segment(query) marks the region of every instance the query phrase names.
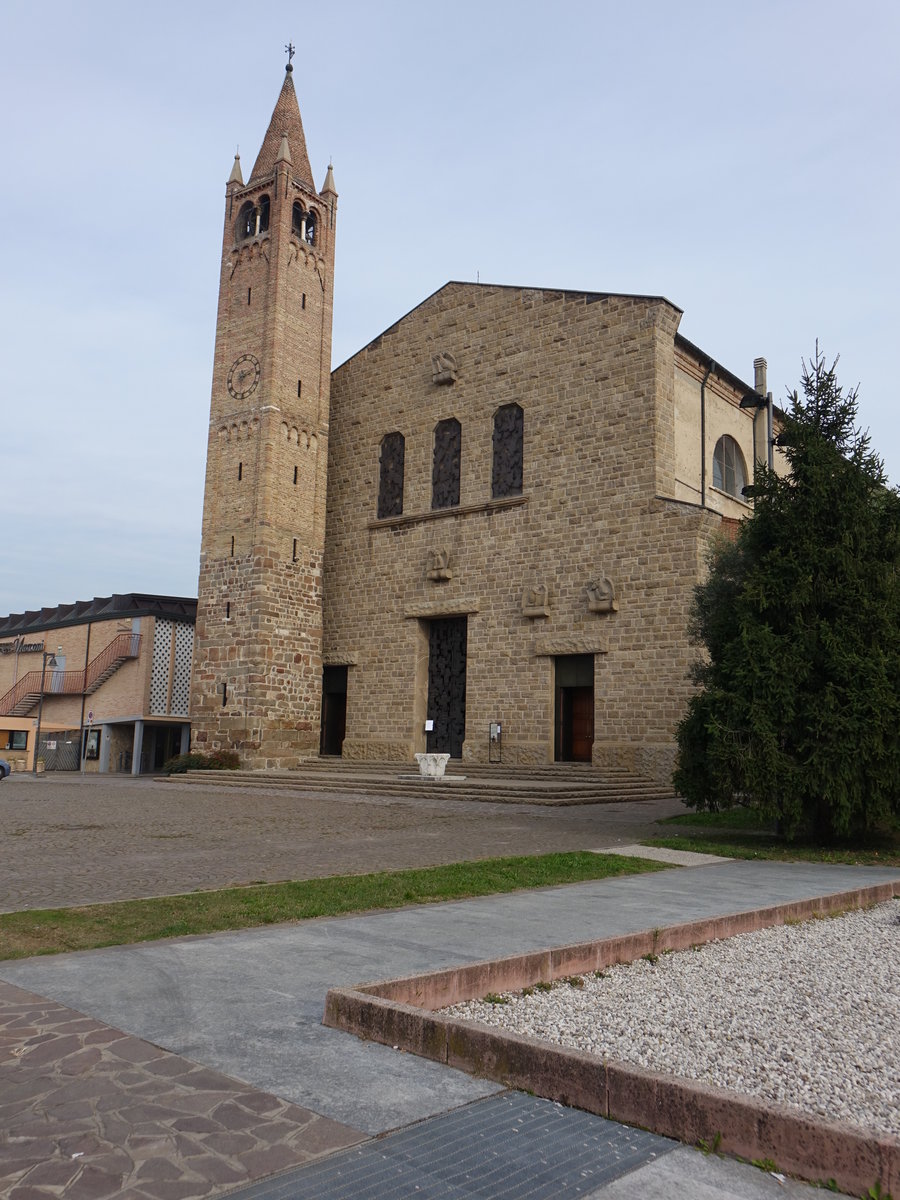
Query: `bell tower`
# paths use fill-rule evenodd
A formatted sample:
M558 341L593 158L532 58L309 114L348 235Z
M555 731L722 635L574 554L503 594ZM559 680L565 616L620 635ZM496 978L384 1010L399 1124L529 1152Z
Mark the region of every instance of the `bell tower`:
M247 767L293 766L301 754L318 753L322 678L322 595L333 295L333 275L337 196L330 164L321 191L314 186L292 74L291 47L283 85L250 177L245 184L238 155L227 183L209 429L191 703L192 743L195 750L236 749Z

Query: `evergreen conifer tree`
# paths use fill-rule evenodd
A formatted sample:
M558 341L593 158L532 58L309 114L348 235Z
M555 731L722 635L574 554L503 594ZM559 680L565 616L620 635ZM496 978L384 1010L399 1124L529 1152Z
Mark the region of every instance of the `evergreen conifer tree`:
M789 469L784 476L758 466L753 490L755 512L740 527L735 541L716 547L707 581L696 590L691 633L706 653L694 672L699 688L679 729L675 786L690 806L712 810L746 802L777 821L784 836L808 835L832 841L871 831L900 808L900 496L887 485L882 463L857 425L857 388L845 395L817 346L814 359L803 364L802 399L794 392L777 439Z

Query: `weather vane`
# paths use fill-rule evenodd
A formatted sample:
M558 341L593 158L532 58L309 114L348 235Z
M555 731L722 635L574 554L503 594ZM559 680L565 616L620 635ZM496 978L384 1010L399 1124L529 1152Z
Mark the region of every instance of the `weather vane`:
M295 48L291 42L285 45L285 51L288 56L288 60L289 66L295 53Z

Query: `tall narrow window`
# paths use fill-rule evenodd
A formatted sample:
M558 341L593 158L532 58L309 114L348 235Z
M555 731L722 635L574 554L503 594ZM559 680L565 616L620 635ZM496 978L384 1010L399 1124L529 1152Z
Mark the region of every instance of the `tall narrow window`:
M293 484L296 485L298 481L298 468L296 464L293 469Z
M493 437L492 498L520 495L523 489L523 436L524 420L522 408L517 404L509 404L498 409L494 416Z
M403 510L404 471L405 457L405 439L401 432L393 432L385 435L381 443L380 458L379 487L377 513L378 519L402 515Z
M453 417L439 422L434 431L434 441L432 483L432 510L457 506L460 501L461 433L460 422Z
M299 201L295 201L292 207L292 233L302 240L305 235L305 219L306 215L302 205Z
M258 232L262 233L268 231L269 227L270 213L270 198L265 195L260 198L258 210Z
M231 541L231 551L230 549L231 556L234 556L235 546L235 539L232 534Z
M242 481L242 462L239 462L238 467L238 471L237 475L238 481Z
M292 555L292 561L297 562L297 538L293 538Z
M308 244L312 246L316 244L317 220L316 213L311 209L306 216L306 220L305 237Z
M736 441L728 435L723 435L716 444L713 459L713 486L737 498L742 498L742 491L746 482L746 469L741 451Z

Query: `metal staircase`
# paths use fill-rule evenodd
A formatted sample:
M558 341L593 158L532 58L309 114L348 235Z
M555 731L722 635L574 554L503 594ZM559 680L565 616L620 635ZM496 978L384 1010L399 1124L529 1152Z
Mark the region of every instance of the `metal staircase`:
M120 634L90 662L85 670L67 671L28 671L0 700L0 716L25 716L40 702L42 675L44 680L43 696L68 695L91 695L126 661L139 657L142 635L128 632Z

